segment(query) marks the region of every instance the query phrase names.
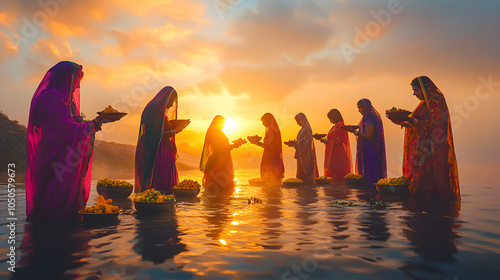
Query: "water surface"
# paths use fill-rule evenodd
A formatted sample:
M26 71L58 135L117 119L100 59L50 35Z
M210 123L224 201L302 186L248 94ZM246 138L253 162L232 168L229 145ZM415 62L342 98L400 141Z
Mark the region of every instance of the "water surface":
M493 181L461 181L462 200L458 203L411 203L395 200L385 208L373 208L365 202L375 194L367 190L334 185L291 188L248 186L248 179L258 177L258 170L237 170L238 187L233 195L215 197L200 194L196 200L177 202L174 211L158 214L142 214L136 212L130 200L116 202L124 211L114 223L102 225L52 225L34 226L25 221L25 193L22 185L17 186L16 273L12 274L7 271L8 236L6 203L7 193L6 186L1 186L0 245L0 278L23 279L276 279L496 279L500 272L496 261L500 259L500 225L498 183ZM180 172L181 179L189 178L201 181L201 173L197 171ZM248 204L248 197L262 198L262 204ZM97 194L94 181L89 203L96 201ZM351 201L359 206L336 205L344 201Z

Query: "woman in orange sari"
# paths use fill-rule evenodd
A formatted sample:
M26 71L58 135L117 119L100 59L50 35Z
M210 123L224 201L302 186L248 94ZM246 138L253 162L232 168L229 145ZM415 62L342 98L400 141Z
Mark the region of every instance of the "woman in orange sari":
M410 182L410 192L415 196L423 197L460 198L457 163L454 148L451 124L449 113L445 99L442 93L428 77L421 76L414 79L411 84L415 96L420 99L420 103L410 116L405 118L403 122L393 121L405 127L403 167L403 174Z
M225 124L225 120L222 116L218 115L214 117L214 118L207 131L204 143L200 164L200 169L204 174L202 183L206 190L213 194L217 194L222 191L231 191L234 187L234 168L230 151L235 148L240 146L236 144L230 144L228 139L222 130Z
M341 113L336 109L331 109L327 115L328 118L334 126L329 131L326 139L320 141L326 144L325 151L324 172L326 177L331 177L333 182L343 182L345 175L351 172L351 157L350 144L347 131L341 128L344 124L344 123Z
M253 143L264 148L264 150L260 167L261 178L264 183L273 185L280 184L282 179L284 176L284 169L281 138L281 133L275 118L271 113L266 113L261 117L262 124L267 128L263 142L255 142Z

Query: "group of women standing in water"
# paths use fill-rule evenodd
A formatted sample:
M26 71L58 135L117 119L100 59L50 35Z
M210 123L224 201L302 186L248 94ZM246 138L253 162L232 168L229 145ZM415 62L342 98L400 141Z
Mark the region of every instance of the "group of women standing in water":
M84 121L80 115L80 82L83 77L82 66L72 62L63 61L51 68L46 74L35 92L31 104L27 135L28 150L26 184L26 211L28 218L34 220L48 218L73 218L88 200L90 188L90 178L95 132L100 130L103 123L116 121L120 118L99 116L92 121ZM427 76L415 78L411 83L414 94L421 102L409 116L391 121L405 128L403 174L410 182L410 192L416 196L459 198L458 175L449 113L443 94ZM135 159L135 190L140 191L154 187L170 194L179 180L175 162L177 158L175 135L183 130L190 122L173 122L177 119L178 93L171 87L165 87L149 102L142 113ZM367 183L372 184L387 176L387 170L384 133L381 116L367 98L356 103L362 116L359 127L345 126L341 113L335 109L328 112L327 116L333 126L322 141L326 145L324 173L335 182L342 181L345 175L351 172L350 146L348 132L354 133L357 138L355 170L357 174L361 174ZM229 190L234 186L234 169L231 157L231 150L240 146L242 142L231 144L223 131L225 119L219 115L214 118L207 131L199 167L204 172L203 183L205 189L218 191ZM271 113L265 113L261 119L266 131L263 141L251 141L264 149L260 168L262 181L271 184L280 184L284 173L281 133L277 121ZM297 135L297 139L288 144L294 147L297 161L297 178L307 182L314 182L318 175L315 147L311 127L304 113L299 113L294 117L301 128Z

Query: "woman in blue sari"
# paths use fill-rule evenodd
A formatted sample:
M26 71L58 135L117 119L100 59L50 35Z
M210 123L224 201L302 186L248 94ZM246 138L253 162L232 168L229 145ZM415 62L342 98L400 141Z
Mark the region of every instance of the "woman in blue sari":
M357 102L358 109L362 116L363 116L359 125L359 129L354 129L350 127L343 127L348 131L354 133L357 137L356 166L356 173L362 175L365 182L371 185L375 184L379 179L387 177L387 171L384 134L382 120L379 114L368 99L362 99Z

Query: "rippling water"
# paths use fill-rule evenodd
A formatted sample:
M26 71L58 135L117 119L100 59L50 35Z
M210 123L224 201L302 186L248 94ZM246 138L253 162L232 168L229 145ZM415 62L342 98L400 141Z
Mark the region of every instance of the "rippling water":
M17 186L16 273L11 274L7 271L8 237L7 219L6 186L1 186L0 247L0 278L25 279L254 279L498 279L500 271L497 265L500 255L500 225L498 183L493 181L461 182L462 202L454 204L393 202L385 209L373 209L365 201L373 195L363 189L355 189L344 186L322 186L290 188L248 186L248 179L258 177L258 170L242 170L235 172L239 182L236 191L232 196L220 198L199 195L197 200L176 202L175 211L159 214L139 215L129 200L117 203L124 211L113 224L72 226L50 225L36 227L25 222L25 194L23 185ZM201 173L197 171L180 172L181 179L189 178L201 181ZM248 197L262 198L262 204L248 204ZM96 201L95 181L89 203ZM359 206L336 205L343 201L351 201Z

